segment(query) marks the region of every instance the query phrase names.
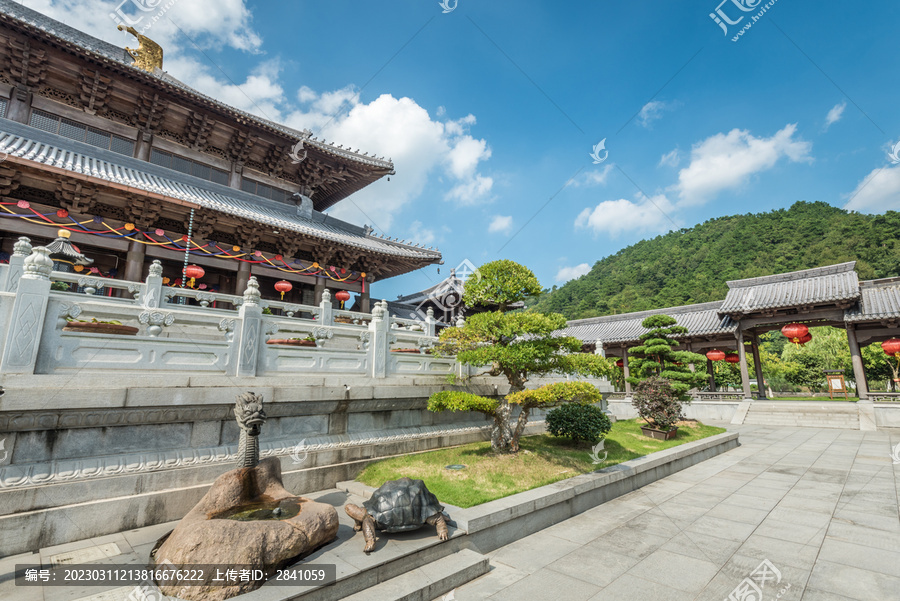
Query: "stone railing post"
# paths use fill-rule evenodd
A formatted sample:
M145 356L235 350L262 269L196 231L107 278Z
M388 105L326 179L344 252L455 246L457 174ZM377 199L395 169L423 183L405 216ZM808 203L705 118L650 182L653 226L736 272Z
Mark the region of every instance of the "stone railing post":
M51 283L49 277L53 269L53 262L49 257L50 251L44 247L36 247L24 261L22 275L19 279L0 365L0 372L5 373L32 374L34 373L45 317L49 301Z
M159 308L163 303L162 293L163 279L162 275L163 269L159 260L154 260L150 266L148 275L139 298L140 304L145 308L150 309Z
M388 359L390 350L390 316L387 309L387 302L383 300L372 308L372 319L369 324L370 338L369 350L370 356L371 372L372 378L387 378L389 368Z
M1 289L6 291L15 293L20 279L23 273L24 260L32 253L32 248L29 237L20 237L14 245L14 252L10 258L5 280Z
M334 325L333 307L331 300L331 294L328 289L323 289L321 301L320 303L319 320L320 325L325 326L329 326Z
M433 337L435 336L435 325L434 312L432 307L428 307L427 309L425 322L426 326L425 334L428 336Z
M239 309L240 323L237 328L232 342L234 351L235 366L229 370L230 374L241 376L256 376L260 355L260 351L264 342L262 334L262 326L263 322L259 286L255 276L251 276L243 295L243 302Z

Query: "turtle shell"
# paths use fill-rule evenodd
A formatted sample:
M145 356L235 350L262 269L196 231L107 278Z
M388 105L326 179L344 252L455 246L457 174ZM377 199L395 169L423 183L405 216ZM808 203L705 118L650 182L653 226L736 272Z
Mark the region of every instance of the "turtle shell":
M417 529L424 525L428 518L443 511L443 507L434 494L429 491L422 480L403 478L397 480L389 481L373 492L371 498L362 504L375 521L377 528L385 532L398 532Z

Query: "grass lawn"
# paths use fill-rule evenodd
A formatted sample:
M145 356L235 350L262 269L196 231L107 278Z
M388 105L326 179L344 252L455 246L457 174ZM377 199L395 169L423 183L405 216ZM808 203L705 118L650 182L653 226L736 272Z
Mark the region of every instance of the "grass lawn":
M680 423L677 438L669 441L657 441L642 435L637 420L626 420L615 422L599 455L608 452L606 460L598 464L593 464L590 446L574 447L567 438L558 438L545 434L521 438L521 451L516 455L496 455L491 450L489 441L392 458L371 464L356 479L368 485L378 487L386 481L403 477L422 479L428 487L442 502L460 507L469 507L617 464L638 457L724 432L726 429L703 425L697 421ZM459 471L446 470L446 465L461 464L468 467Z

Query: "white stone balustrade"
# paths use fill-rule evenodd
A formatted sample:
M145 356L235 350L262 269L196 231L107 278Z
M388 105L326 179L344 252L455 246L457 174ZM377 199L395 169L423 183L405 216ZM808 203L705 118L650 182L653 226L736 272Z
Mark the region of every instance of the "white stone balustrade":
M32 249L27 238L21 238L8 265L0 266L0 368L4 373L45 374L88 372L107 374L189 372L234 376L287 375L326 373L387 378L395 374L464 374L468 372L451 358L433 356L427 352L436 342L433 314L422 321L391 318L385 300L375 304L372 315L334 308L327 289L319 306L262 300L254 277L243 296L162 285L162 265L154 261L144 282L130 282L86 274L55 272L44 248ZM139 328L137 335L64 331L67 321L114 321ZM315 338L316 347L267 344L270 338L307 338ZM81 292L51 291L51 281L75 284ZM392 348L414 352L391 353ZM266 308L282 314L269 315Z

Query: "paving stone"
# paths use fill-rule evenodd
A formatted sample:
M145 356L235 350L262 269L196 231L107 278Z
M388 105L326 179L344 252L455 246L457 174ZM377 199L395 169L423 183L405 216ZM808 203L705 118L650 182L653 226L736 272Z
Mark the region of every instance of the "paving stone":
M684 536L680 536L671 540L659 549L705 560L722 566L741 546L740 542L720 538L713 536L694 537L686 533Z
M771 518L767 518L754 532L760 535L778 539L807 545L812 544L816 545L821 544L826 532L827 528L823 526L819 528L775 520Z
M878 600L897 599L900 590L896 577L827 561L820 559L816 564L809 579L808 586L821 590L835 593L849 597L870 600Z
M716 574L719 570L719 566L708 561L662 550L657 550L628 571L629 575L653 581L686 592L697 593L701 591Z
M900 552L895 552L883 550L826 537L818 554L818 559L828 562L850 566L869 571L877 572L900 579Z
M599 591L600 587L549 569L543 569L518 581L488 598L492 601L520 601L525 598L531 601L558 601L562 595L568 601L586 601Z
M527 573L533 573L582 546L578 543L560 538L541 531L510 544L489 555L492 563L501 563Z
M602 546L584 546L575 551L548 565L547 569L553 570L600 587L606 586L627 571L641 560L622 553L612 552L609 548Z
M693 537L700 536L714 536L736 541L743 541L753 532L756 526L752 524L748 524L731 520L704 516L696 521L684 531Z
M454 601L481 601L519 581L528 576L528 574L502 564L492 565L490 572L452 591L453 597L442 596L435 601L442 601L447 598L454 599Z
M694 599L694 594L676 589L670 586L639 578L626 573L587 601L641 601L654 600L677 601L689 601ZM564 598L564 594L561 590L558 597L554 601Z

